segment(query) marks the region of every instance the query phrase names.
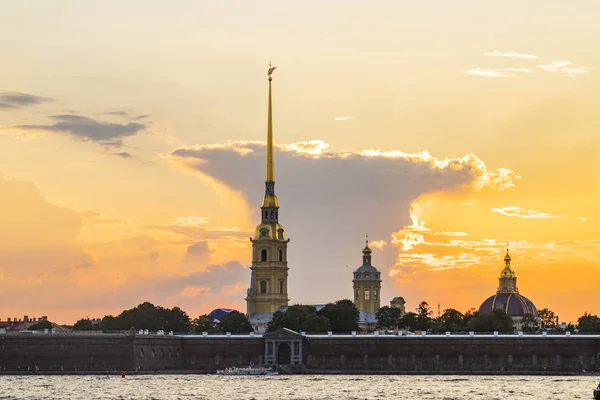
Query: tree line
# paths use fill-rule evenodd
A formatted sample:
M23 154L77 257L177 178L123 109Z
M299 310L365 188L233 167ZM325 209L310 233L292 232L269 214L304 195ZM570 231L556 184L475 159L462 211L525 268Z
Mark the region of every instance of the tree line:
M514 332L514 325L511 315L500 309L495 309L488 313L481 313L475 309L469 309L464 313L452 308L446 309L437 317L433 317L433 311L427 302L423 301L416 307L415 312L408 312L401 316L401 310L385 306L376 311L378 325L372 328L387 329L403 329L411 331L450 332L466 332L470 331L477 332ZM537 319L534 315L524 315L521 321L521 328L523 332L535 333L543 331L560 331L565 330L586 333L600 332L600 317L586 313L578 319L577 324L567 324L564 328L557 324L557 318L554 312L545 308L538 311Z
M125 310L116 316L108 315L100 320L80 319L71 328L76 331L121 331L133 328L154 331L162 330L166 332L171 331L178 333L194 332L225 333L248 333L254 330L247 318L244 314L234 310L222 316L219 322L215 322L209 315L203 314L192 320L186 312L177 307L169 309L145 302L133 308ZM402 315L400 309L384 306L377 310L376 315L377 323L367 325L367 330L397 330L439 332L510 332L514 332L512 316L497 308L489 313L480 313L473 308L463 313L450 307L437 317L433 317L433 311L427 302L421 301L413 312L408 312ZM276 311L266 328L270 331L286 328L299 332L317 333L332 332L345 333L359 330L359 311L351 300L346 299L330 303L317 310L314 306L297 304L290 306L284 311ZM522 323L523 332L557 331L561 330L578 331L584 333L600 332L600 317L586 313L578 319L577 324L568 324L565 329L557 325L555 313L546 308L538 311L538 319L531 316L524 316ZM38 328L33 325L32 330Z

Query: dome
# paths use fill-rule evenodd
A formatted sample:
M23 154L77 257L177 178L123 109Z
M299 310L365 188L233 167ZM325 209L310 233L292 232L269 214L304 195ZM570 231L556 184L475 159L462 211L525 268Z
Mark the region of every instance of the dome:
M514 317L522 317L528 314L537 316L537 309L531 301L518 293L514 293L500 292L486 299L481 305L479 309L479 313L488 313L495 309L501 309Z
M354 273L354 280L373 280L375 281L380 280L380 273L377 268L371 265L363 265L357 269Z
M223 308L217 308L212 311L208 314L214 321L215 323L219 323L221 319L224 315L229 313L233 311L233 309Z

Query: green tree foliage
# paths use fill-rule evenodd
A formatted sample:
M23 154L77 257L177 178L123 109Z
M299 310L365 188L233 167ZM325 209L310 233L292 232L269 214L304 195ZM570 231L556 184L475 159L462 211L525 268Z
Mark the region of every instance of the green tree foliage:
M416 324L415 329L423 331L427 331L429 329L433 326L433 320L431 316L433 313L429 305L425 300L419 303L416 309Z
M307 331L305 325L307 318L316 312L315 306L301 305L297 305L293 305L289 307L284 311L278 311L274 313L273 317L267 326L268 331L275 331L284 328L290 329L297 332L302 331Z
M526 314L521 321L521 329L523 332L527 332L532 333L541 331L540 330L540 320L531 314Z
M501 309L495 309L488 313L478 313L477 316L471 318L467 325L467 329L477 332L491 332L495 331L502 332L513 332L513 324L512 317Z
M328 318L324 316L318 315L315 313L313 313L308 315L303 325L303 331L310 333L322 333L326 332L331 331L331 324Z
M465 317L462 313L455 309L445 309L441 316L439 317L438 322L439 326L439 330L445 332L459 332L463 330L464 326L464 319Z
M191 325L191 321L188 315L178 307L170 309L154 305L148 302L144 302L136 307L122 312L117 316L108 315L103 318L97 329L108 330L128 330L132 327L136 329L146 329L150 331L156 331L160 330L178 332L186 332L190 331ZM90 330L89 320L83 319L77 322L72 329L76 330Z
M240 333L248 333L253 331L253 328L245 315L238 311L234 310L222 316L217 327L219 331L223 332Z
M415 330L417 325L417 314L413 312L408 312L400 319L399 324L398 323L399 328L410 331Z
M82 318L75 323L72 328L73 331L86 331L97 330L101 329L101 325L99 324L93 324L91 320L88 318Z
M120 321L115 317L111 315L107 315L102 319L101 324L102 329L105 330L111 331L116 330L120 330Z
M192 325L192 330L195 332L206 332L210 333L215 331L216 325L213 318L206 314L204 314L193 320Z
M556 323L556 317L555 313L547 308L543 308L545 309L538 310L538 315L542 329L550 330L554 330L557 328Z
M45 329L51 329L53 328L53 324L49 321L40 321L35 324L31 325L28 329L28 330L35 331L41 331Z
M120 330L126 330L132 327L136 329L146 329L150 331L156 331L161 330L179 332L189 332L191 325L190 317L182 310L178 306L171 309L164 308L159 306L155 306L151 303L145 302L132 309L123 311L120 315L116 317L118 328Z
M386 306L379 308L376 312L376 318L378 322L378 326L383 329L392 330L398 327L400 322L401 316L401 311L399 308L395 308Z
M331 326L331 330L334 332L345 332L358 331L359 327L358 323L359 321L359 312L354 303L350 300L345 299L337 301L334 303L329 303L318 312L318 315L323 316L329 319Z
M578 331L585 333L600 333L600 318L596 315L592 315L585 312L583 316L578 319Z
M479 311L473 308L468 309L463 316L462 327L463 325L463 331L467 331L469 329L468 326L470 320L478 316L479 315Z

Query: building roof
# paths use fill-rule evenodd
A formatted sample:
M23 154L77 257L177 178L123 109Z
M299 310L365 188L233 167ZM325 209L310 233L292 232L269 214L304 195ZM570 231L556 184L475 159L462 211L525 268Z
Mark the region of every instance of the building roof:
M528 314L537 316L537 309L533 303L530 300L518 293L499 292L491 296L484 301L479 308L479 312L484 313L488 313L495 309L501 309L515 317L521 317Z
M360 310L359 313L359 324L375 324L378 322L376 318L376 314L375 312L371 313L368 313L364 311Z
M265 325L272 319L273 315L273 313L252 313L254 314L250 315L248 319L251 325Z

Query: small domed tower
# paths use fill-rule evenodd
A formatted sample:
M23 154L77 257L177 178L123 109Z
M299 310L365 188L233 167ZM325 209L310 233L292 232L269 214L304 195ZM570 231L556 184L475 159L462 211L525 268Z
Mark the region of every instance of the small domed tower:
M381 276L379 271L371 264L371 256L372 250L369 248L367 239L366 246L363 250L363 265L353 272L354 302L358 310L367 313L373 313L380 308Z

